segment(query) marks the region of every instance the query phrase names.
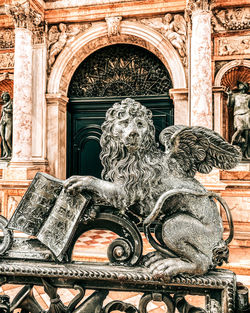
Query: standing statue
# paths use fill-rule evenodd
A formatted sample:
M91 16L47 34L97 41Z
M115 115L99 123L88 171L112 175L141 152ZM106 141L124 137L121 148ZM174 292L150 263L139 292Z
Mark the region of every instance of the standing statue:
M243 158L250 159L250 96L248 93L249 87L249 83L237 81L238 92L234 93L230 90L228 93L228 106L234 108L234 127L235 131L233 135L231 140L232 144L235 144L240 146L243 154Z
M160 142L166 147L164 152L159 148L155 140L155 130L152 119L152 114L148 109L132 99L126 99L119 103L115 103L107 112L105 121L102 127L101 147L102 151L100 156L104 169L102 174L103 180L90 176L73 176L64 183L66 191L72 193L90 192L95 200L101 200L120 210L121 215L131 210L136 214L145 218L144 225L147 234L148 226L157 218L161 223L156 234L158 242L153 245L157 251L145 257L145 265L149 267L155 277L162 277L168 279L178 274L185 273L193 275L204 274L210 269L221 264L228 256L227 240L223 240L223 231L222 222L216 205L213 199L217 196L208 192L194 177L196 172L208 173L215 167L222 169L229 169L234 167L241 159L240 149L227 143L220 135L209 129L201 127L171 126L163 130L160 135Z
M2 150L3 148L2 154L2 158L6 159L11 157L12 149L12 101L8 92L3 92L1 96L4 104L2 107L2 111L0 123L0 133L2 140Z

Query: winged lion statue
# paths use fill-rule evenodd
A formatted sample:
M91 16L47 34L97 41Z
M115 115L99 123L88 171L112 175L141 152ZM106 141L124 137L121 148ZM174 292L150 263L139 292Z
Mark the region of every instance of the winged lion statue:
M226 260L228 256L227 242L223 240L223 232L222 221L215 201L216 195L208 192L200 182L194 177L197 172L206 174L212 171L213 167L221 169L232 169L241 159L241 154L238 148L228 143L218 133L203 127L169 126L160 133L159 139L165 150L160 149L155 139L155 129L153 123L151 111L133 99L128 98L119 103L115 103L107 112L105 121L102 126L102 134L100 142L102 149L100 156L103 166L102 179L89 176L73 176L65 181L64 186L69 193L80 192L84 190L91 192L96 197L120 210L121 214L125 214L132 207L137 209L138 214L144 218L144 226L150 239L155 243L156 251L144 257L144 265L149 267L153 275L170 278L178 274L189 274L194 275L203 274L212 268ZM160 218L159 241L153 240L147 225ZM226 206L221 198L217 197L222 206Z

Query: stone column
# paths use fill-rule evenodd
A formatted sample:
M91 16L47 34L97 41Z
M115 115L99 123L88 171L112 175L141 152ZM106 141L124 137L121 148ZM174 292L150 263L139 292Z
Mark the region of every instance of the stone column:
M22 4L18 3L14 5L7 6L6 10L8 15L12 17L15 25L15 33L14 82L13 116L13 137L11 166L28 167L32 165L32 85L32 68L33 46L33 35L32 31L35 25L40 24L41 16L30 8L29 1Z
M210 4L211 0L188 0L187 7L191 15L192 21L191 57L191 121L191 125L204 126L209 128L213 128L212 117L212 80L211 57L211 17Z
M47 154L49 165L49 173L61 179L66 179L66 126L66 116L68 99L66 96L59 94L46 94L47 106L47 117L48 115L47 124Z
M180 88L178 89L170 89L169 91L171 99L173 99L174 107L174 124L177 125L188 125L189 127L189 113L190 115L188 104L188 89L186 88Z

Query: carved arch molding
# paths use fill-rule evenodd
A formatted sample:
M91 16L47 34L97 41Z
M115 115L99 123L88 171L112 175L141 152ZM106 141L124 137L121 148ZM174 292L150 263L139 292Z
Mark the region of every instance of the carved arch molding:
M169 72L173 84L173 88L186 88L187 84L185 71L181 60L177 52L168 40L159 33L139 23L123 22L121 25L121 30L119 36L108 37L108 35L106 23L101 23L88 29L84 34L77 36L75 40L66 45L56 60L52 68L48 83L47 94L60 94L67 95L70 82L73 75L78 67L89 55L102 48L110 45L119 44L129 44L141 47L151 52L160 59Z

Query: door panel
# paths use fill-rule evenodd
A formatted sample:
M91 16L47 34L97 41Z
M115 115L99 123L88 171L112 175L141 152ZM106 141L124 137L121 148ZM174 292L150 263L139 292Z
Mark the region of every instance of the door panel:
M102 167L99 156L101 150L99 142L101 135L101 126L105 118L105 114L108 108L112 106L116 101L121 101L124 97L119 98L107 98L75 99L71 98L68 107L67 141L67 176L76 175L92 175L100 178ZM166 97L141 97L133 98L152 110L154 124L156 128L156 139L158 142L158 137L161 130L168 126L173 125L173 116L174 116L172 100L165 96Z

